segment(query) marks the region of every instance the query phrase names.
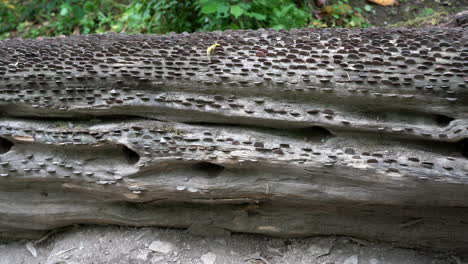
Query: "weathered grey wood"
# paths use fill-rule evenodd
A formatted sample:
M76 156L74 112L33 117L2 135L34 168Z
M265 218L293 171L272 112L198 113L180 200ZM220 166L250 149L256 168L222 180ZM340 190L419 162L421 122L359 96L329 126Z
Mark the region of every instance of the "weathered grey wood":
M468 245L468 204L467 89L467 30L460 28L434 28L421 30L405 29L306 29L286 31L263 30L161 35L95 35L37 40L0 40L0 236L19 237L38 235L41 231L76 223L88 223L188 227L194 223L221 227L233 231L285 236L304 236L316 234L338 234L390 241L400 245L464 252ZM220 45L211 56L207 56L206 49L217 41Z

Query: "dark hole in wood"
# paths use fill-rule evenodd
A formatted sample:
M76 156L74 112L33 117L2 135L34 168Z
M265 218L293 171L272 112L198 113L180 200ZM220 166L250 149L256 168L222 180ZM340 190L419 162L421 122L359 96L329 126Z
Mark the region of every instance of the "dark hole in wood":
M6 139L2 138L0 138L0 154L4 154L10 151L14 144L10 141Z
M304 128L297 129L293 129L289 130L292 132L296 132L296 133L299 137L304 138L308 140L317 141L326 140L333 137L333 134L327 129L322 127L316 126L313 126Z
M464 139L458 142L458 146L460 150L462 155L466 158L468 158L468 139Z
M140 156L136 152L124 145L123 144L122 149L123 153L128 163L128 164L132 165L136 164L140 160Z
M434 119L438 126L443 127L447 126L454 120L456 120L453 118L448 116L437 114L435 114L434 117Z
M201 162L195 164L195 168L204 172L211 178L217 177L218 175L224 171L225 167L215 164L208 162Z

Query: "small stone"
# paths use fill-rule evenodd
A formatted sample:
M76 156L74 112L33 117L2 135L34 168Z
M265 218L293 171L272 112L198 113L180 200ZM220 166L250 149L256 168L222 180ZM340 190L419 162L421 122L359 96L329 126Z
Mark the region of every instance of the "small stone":
M151 263L154 264L164 260L164 257L160 256L153 256L152 260L151 258Z
M209 252L201 256L201 261L202 259L203 264L214 264L216 260L216 255L213 253Z
M173 243L156 240L151 243L148 248L153 251L156 252L160 253L167 254L174 250L175 247Z
M25 245L27 250L35 257L37 257L37 251L32 242L27 242Z
M316 258L330 254L332 245L334 241L334 239L321 239L316 241L311 245L308 250L312 256Z
M358 257L357 255L352 255L354 256L351 256L344 261L343 264L359 264Z
M139 259L144 260L144 261L148 260L149 256L151 252L152 251L144 249L142 250L137 254L136 258Z

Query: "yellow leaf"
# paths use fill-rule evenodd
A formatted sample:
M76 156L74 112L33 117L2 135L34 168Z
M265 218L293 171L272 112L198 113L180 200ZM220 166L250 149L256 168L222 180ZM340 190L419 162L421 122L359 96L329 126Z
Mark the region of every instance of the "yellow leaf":
M368 1L382 6L386 6L397 5L398 3L398 1L396 0L368 0Z
M216 43L207 48L207 56L209 57L214 51L217 46L220 46L220 44Z

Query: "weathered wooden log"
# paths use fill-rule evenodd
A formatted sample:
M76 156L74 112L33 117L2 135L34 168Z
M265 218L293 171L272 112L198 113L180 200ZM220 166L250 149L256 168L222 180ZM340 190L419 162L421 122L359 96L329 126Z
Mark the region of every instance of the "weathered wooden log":
M0 41L0 235L4 237L32 237L46 230L76 223L108 223L141 226L145 225L187 227L193 224L219 227L234 231L283 236L304 236L318 234L339 234L394 242L400 245L463 252L468 248L468 153L467 30L462 28L400 29L375 29L322 29L235 31L161 35L129 35L107 34L33 40L16 39ZM210 56L206 49L215 43L220 44Z

